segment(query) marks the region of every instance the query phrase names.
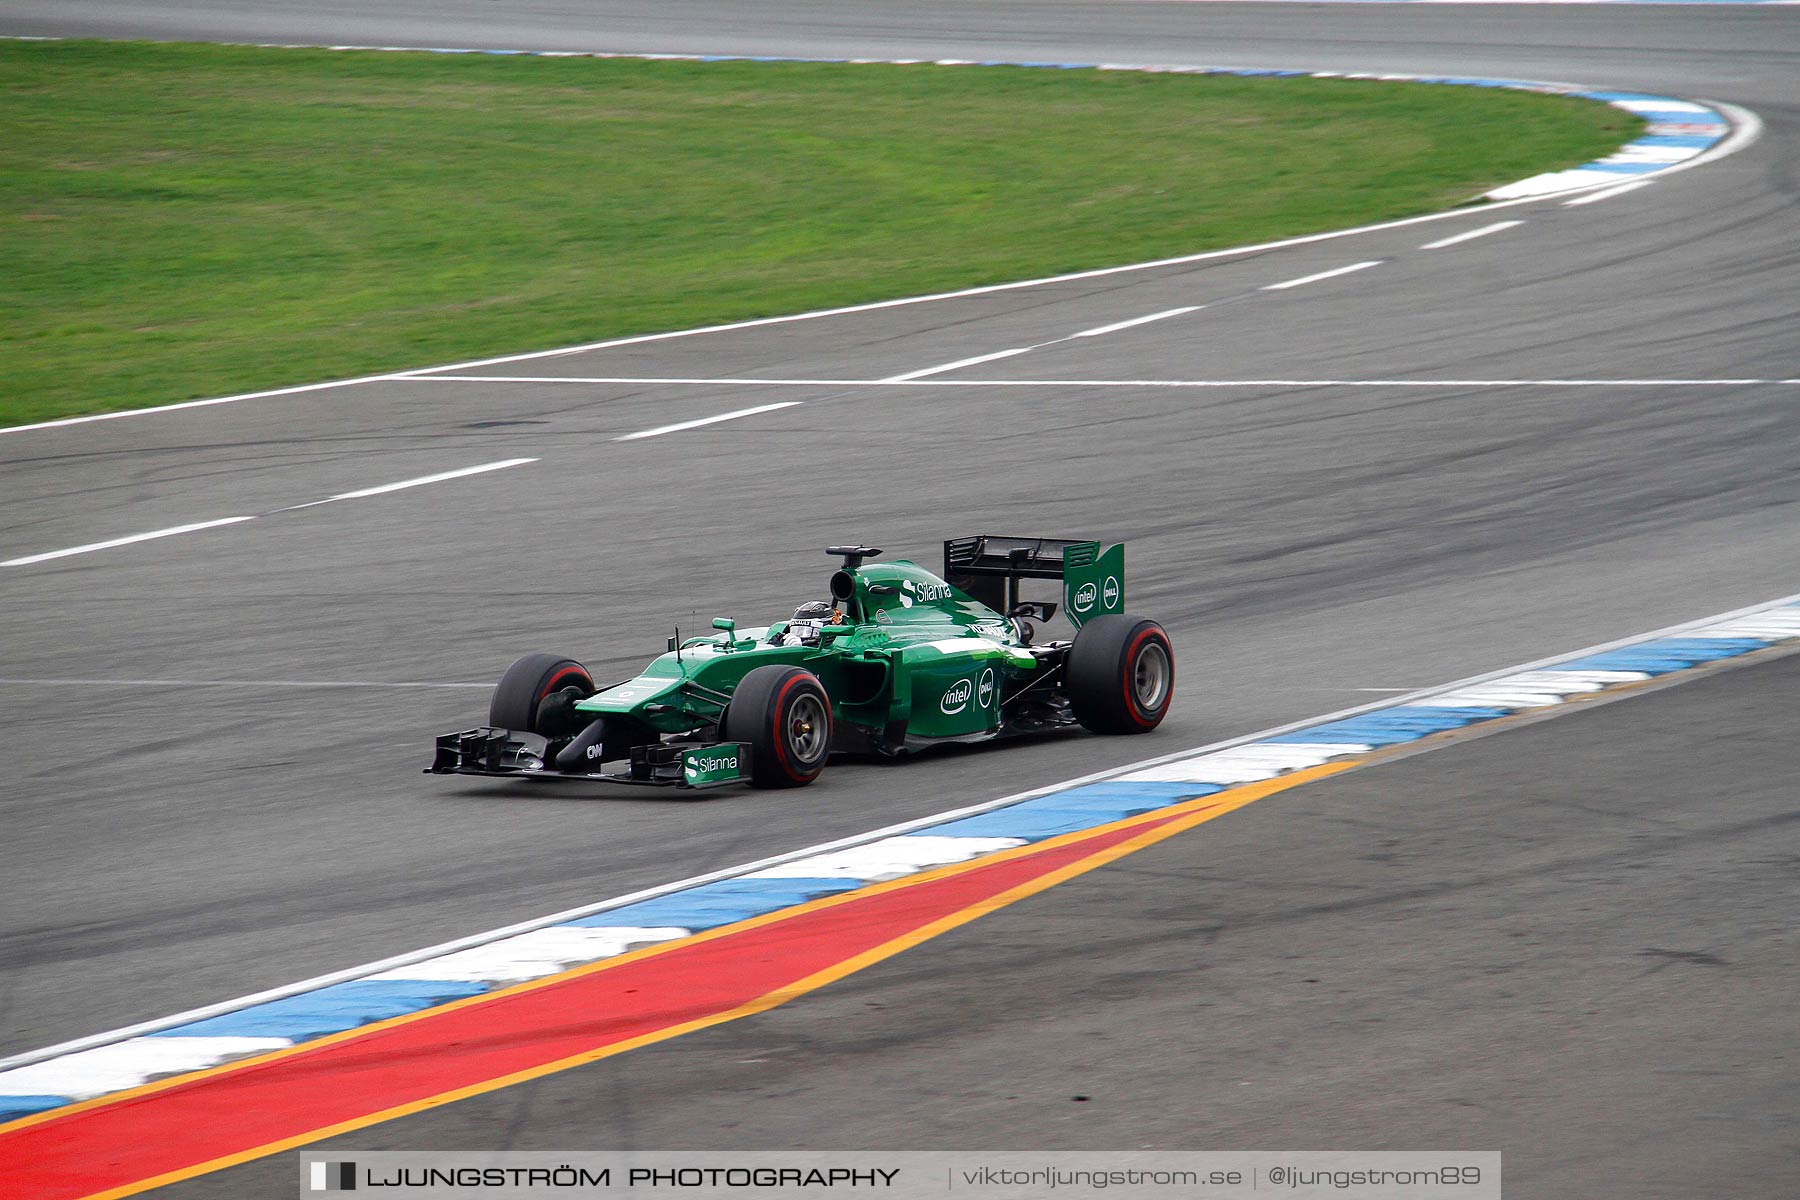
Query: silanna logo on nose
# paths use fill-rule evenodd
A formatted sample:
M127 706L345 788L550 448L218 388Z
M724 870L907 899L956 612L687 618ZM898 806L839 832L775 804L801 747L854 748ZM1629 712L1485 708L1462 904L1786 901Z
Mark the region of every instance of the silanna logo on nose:
M961 712L967 707L973 692L973 684L969 679L962 679L944 694L940 704L941 710L947 715L953 715Z
M734 755L719 755L715 756L703 756L691 758L686 766L686 773L691 779L702 773L709 773L722 769L739 770L740 766L738 757Z

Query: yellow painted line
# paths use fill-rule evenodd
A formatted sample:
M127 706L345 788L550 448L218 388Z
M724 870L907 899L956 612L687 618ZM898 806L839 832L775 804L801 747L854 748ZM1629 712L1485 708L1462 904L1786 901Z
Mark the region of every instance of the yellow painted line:
M1233 789L977 859L807 903L706 933L721 936L883 891L890 891L1057 847L1138 826L1155 825L1143 833L970 906L737 1007L549 1063L322 1128L88 1196L82 1200L114 1200L437 1107L766 1011L819 989L960 926L1266 797L1359 765L1360 759L1331 763ZM635 953L568 971L551 979L566 979L617 964L623 958L648 957ZM651 948L658 951L706 939L704 934ZM386 1027L451 1007L447 1006L381 1023ZM522 985L472 1001L531 989ZM190 1081L204 1073L179 1078Z

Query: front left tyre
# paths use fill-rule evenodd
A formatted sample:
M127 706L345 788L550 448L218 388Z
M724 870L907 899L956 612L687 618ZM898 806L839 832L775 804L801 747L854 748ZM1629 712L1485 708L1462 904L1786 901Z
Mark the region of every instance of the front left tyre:
M817 777L825 765L832 739L831 702L818 677L802 668L770 664L755 668L746 674L733 693L721 727L722 739L751 746L751 781L756 787L777 788L805 786Z
M597 691L588 669L575 661L555 654L533 653L516 660L502 676L491 698L488 724L493 727L533 733L550 738L571 737L592 720L574 712L573 704Z

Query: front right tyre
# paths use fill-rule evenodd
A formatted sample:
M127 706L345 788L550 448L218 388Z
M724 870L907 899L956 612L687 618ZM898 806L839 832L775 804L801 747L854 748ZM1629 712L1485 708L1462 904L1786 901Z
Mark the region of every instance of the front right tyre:
M813 781L824 768L832 740L831 704L825 689L814 674L798 667L769 664L749 670L733 693L720 730L723 740L748 744L751 749L751 783L760 788L801 787Z

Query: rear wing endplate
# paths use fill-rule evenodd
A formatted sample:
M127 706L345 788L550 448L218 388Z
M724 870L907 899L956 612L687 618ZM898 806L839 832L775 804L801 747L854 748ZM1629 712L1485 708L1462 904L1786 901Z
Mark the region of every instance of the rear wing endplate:
M1048 538L1028 538L994 535L974 535L945 541L945 580L978 601L1010 616L1019 603L1019 581L1023 579L1060 579L1063 583L1064 613L1077 628L1094 616L1124 611L1124 544L1102 546L1099 542Z

